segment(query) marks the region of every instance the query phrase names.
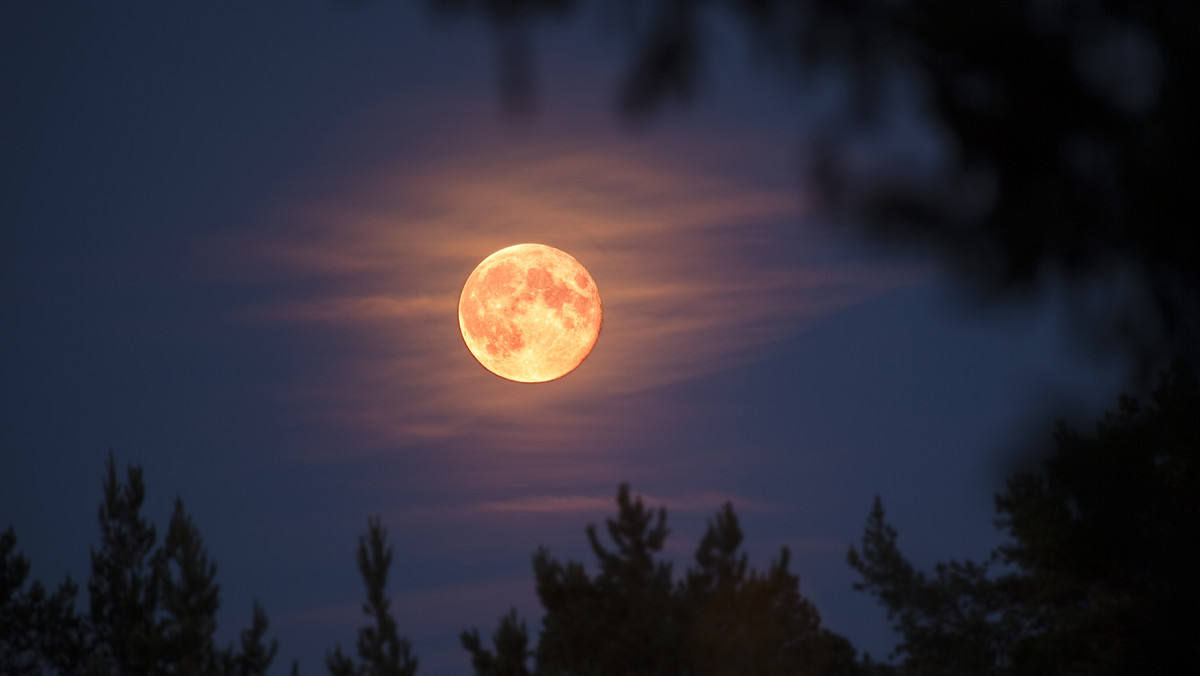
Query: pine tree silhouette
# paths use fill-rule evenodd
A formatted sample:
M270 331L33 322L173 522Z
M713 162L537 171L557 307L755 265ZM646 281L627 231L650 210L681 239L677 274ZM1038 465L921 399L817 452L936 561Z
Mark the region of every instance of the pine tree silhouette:
M357 642L358 664L344 654L339 645L327 657L326 664L331 676L414 676L419 661L411 655L411 646L408 640L398 636L396 624L389 610L390 602L386 595L388 569L392 560L392 548L386 545L386 531L382 528L379 517L369 519L367 533L359 539L357 558L358 567L366 588L367 598L362 611L373 620L373 624L362 627L359 631Z

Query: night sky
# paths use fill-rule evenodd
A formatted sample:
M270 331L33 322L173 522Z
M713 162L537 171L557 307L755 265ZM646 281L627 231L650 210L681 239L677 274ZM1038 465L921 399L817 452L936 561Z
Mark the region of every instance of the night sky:
M710 516L728 499L741 518L753 566L764 567L783 545L827 625L880 658L892 647L887 619L871 598L854 591L846 557L878 492L915 563L984 554L996 543L991 504L1014 446L1051 429L1040 416L1052 401L1093 416L1115 400L1123 370L1078 353L1053 302L981 310L967 304L932 260L871 246L852 227L818 220L800 170L803 145L838 108L835 86L779 87L724 33L700 100L632 125L616 111L616 86L626 62L621 40L584 19L534 32L538 99L530 113L506 114L492 32L485 22L430 16L419 3L255 2L251 3L4 3L0 20L0 529L12 524L36 577L54 585L67 573L85 587L106 455L145 468L147 513L163 533L174 496L181 495L219 566L221 645L248 626L253 598L262 601L280 644L277 672L298 658L305 673L322 672L325 651L353 644L362 593L353 553L369 516L380 514L395 550L390 589L400 632L411 640L423 674L469 674L458 632L476 626L487 636L511 605L536 626L539 611L529 559L538 546L591 565L583 527L613 514L618 483L669 511L668 553L685 566ZM457 295L474 266L497 248L536 241L568 251L592 272L604 301L604 327L594 351L576 372L551 383L524 386L490 375L469 355L458 332ZM936 163L936 142L898 106L896 125L866 147Z

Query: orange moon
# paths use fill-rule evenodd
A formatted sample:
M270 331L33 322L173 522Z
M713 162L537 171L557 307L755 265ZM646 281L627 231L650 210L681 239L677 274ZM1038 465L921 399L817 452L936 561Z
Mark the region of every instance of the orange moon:
M588 356L598 337L602 322L602 308L597 286L588 271L574 258L561 250L546 245L526 243L504 248L485 258L469 276L463 288L458 308L461 333L468 349L486 369L506 379L530 383L554 380L572 371Z

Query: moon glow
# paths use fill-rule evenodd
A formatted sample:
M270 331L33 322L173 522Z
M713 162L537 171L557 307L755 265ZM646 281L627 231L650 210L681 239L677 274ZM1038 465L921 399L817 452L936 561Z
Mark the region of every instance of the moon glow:
M597 339L602 322L602 305L596 284L586 269L574 258L561 250L541 244L517 244L500 250L485 258L469 276L463 288L459 304L459 320L462 336L470 352L488 370L508 380L531 383L555 380L574 370L589 354Z

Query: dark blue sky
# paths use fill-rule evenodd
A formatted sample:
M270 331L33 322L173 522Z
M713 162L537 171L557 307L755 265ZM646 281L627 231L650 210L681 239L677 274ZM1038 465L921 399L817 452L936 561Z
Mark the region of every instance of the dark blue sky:
M483 23L434 21L414 3L378 2L356 7L313 0L214 6L210 3L5 3L0 19L0 528L12 524L40 579L86 578L105 453L146 469L149 517L164 526L174 495L182 495L220 567L223 642L248 624L252 598L262 600L281 645L279 670L296 657L310 674L334 643L353 644L361 589L352 554L369 515L381 514L396 551L392 588L397 619L428 674L468 674L457 633L478 625L486 635L511 604L537 621L530 557L538 546L588 562L583 527L612 513L618 481L670 510L670 554L685 563L708 518L728 498L742 518L753 565L762 566L788 545L803 587L831 628L880 657L890 648L886 619L871 599L852 591L844 551L858 537L874 494L881 493L906 551L919 563L984 553L993 543L991 500L1009 452L1049 401L1070 401L1093 414L1114 399L1121 370L1075 354L1052 305L968 313L930 261L868 249L847 228L832 228L811 216L796 155L836 106L825 88L780 90L727 39L700 101L632 133L614 111L622 42L581 21L536 33L540 104L531 117L504 117L491 36ZM590 269L605 301L605 326L592 357L562 381L530 386L505 382L479 369L457 336L456 296L475 263L498 248L526 240L564 248ZM918 126L901 123L886 146L923 155L929 147Z

